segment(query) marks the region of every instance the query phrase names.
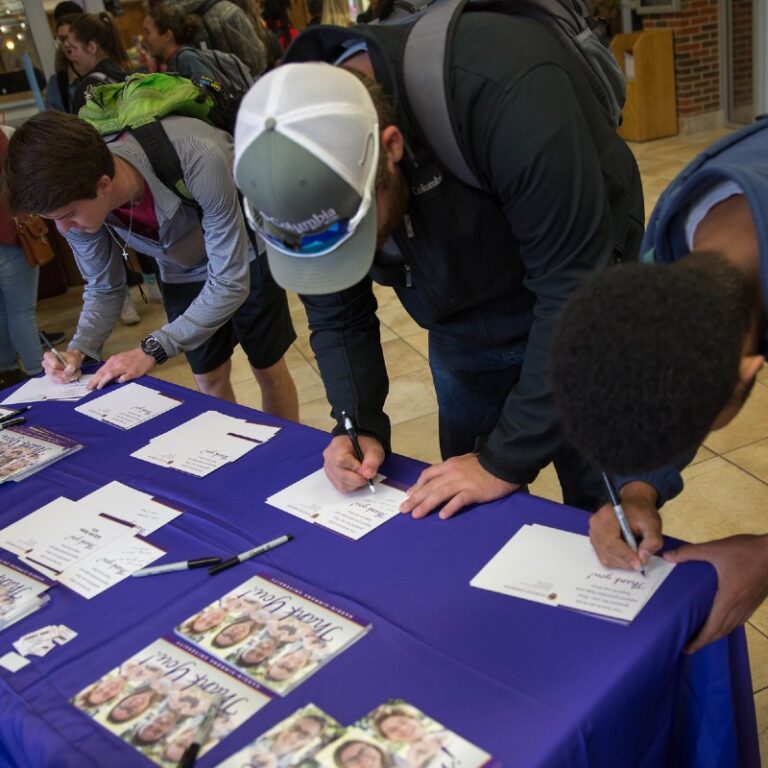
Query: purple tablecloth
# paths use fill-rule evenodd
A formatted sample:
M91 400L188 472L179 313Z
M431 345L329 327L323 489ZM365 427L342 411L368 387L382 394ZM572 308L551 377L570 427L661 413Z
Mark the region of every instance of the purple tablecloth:
M264 504L264 498L319 468L328 435L149 378L144 383L183 398L183 405L132 430L122 431L76 413L70 403L35 404L27 419L80 440L86 448L22 482L0 486L0 525L5 526L62 494L75 500L114 479L171 501L185 513L148 538L169 553L161 562L237 552L290 531L295 541L213 578L203 570L123 582L89 601L57 585L50 606L0 634L0 654L11 650L11 641L44 625L62 623L77 631L78 637L14 674L0 670L0 765L45 767L140 766L151 763L68 703L71 696L262 567L304 583L311 590L373 623L372 631L284 698L277 698L198 761L201 768L217 764L303 704L313 702L344 723L350 723L390 697L403 698L499 758L505 766L566 768L760 766L745 638L742 629L690 658L680 651L707 614L717 584L713 569L702 563L679 565L636 620L626 626L469 587L469 581L522 524L535 523L586 533L587 514L523 494L467 511L451 520L396 518L355 543ZM202 480L144 463L128 455L150 439L208 409L283 426L276 438ZM394 455L385 464L384 473L407 484L417 477L422 464Z

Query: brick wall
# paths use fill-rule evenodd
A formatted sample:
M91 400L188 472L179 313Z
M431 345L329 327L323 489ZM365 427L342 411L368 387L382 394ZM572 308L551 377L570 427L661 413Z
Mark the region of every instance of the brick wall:
M753 102L753 33L752 22L753 4L752 0L732 0L733 28L733 34L731 43L733 60L733 107L751 106Z
M644 28L671 28L674 35L675 67L678 115L683 118L720 110L720 55L718 35L718 0L682 0L680 11L676 13L652 14L642 16ZM751 4L751 0L738 0L739 5ZM751 66L751 50L748 58Z

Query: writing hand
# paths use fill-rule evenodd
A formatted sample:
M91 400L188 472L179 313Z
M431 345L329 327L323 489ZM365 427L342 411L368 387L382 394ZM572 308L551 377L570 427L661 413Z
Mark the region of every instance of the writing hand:
M745 622L768 595L768 536L739 535L720 540L696 545L684 545L663 555L665 559L674 563L681 563L693 560L709 562L715 569L718 577L718 588L708 617L698 634L685 649L687 653L693 653L706 645L723 637Z
M80 378L80 368L85 355L77 350L70 350L58 353L64 360L67 365L63 365L50 350L45 352L42 361L42 366L47 377L60 384L68 383L76 380Z
M347 435L341 435L333 438L323 452L324 464L324 470L334 486L343 493L348 493L366 485L368 480L375 478L379 468L385 457L385 452L380 442L375 438L365 435L359 435L359 442L363 455L363 463L359 462L355 456L351 440Z
M130 351L120 353L109 357L105 363L94 375L87 385L90 390L100 390L115 379L120 384L137 378L148 373L156 364L155 359L138 348Z
M482 467L476 454L466 454L461 456L453 457L422 472L415 485L408 490L408 499L399 507L402 513L412 513L414 518L423 518L440 505L444 505L439 514L440 519L448 519L463 507L469 504L494 500L510 494L519 489L519 485L507 482L491 474Z
M591 542L601 563L607 567L634 570L639 570L647 564L653 554L659 550L663 543L661 518L656 505L657 493L653 487L641 482L632 482L622 487L620 492L621 502L629 525L638 540L638 552L634 553L622 539L619 525L612 506L606 505L597 510L590 518L589 533Z

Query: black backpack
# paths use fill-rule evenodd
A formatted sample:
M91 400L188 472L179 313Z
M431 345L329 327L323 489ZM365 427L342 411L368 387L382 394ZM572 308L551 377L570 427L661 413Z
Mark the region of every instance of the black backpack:
M190 46L181 46L176 53L177 59L185 54L199 57L213 74L213 77L194 77L193 82L204 90L214 101L214 108L210 114L211 123L232 134L234 130L237 112L243 98L254 82L254 78L249 69L235 54L205 49L196 49Z
M479 189L481 185L466 162L455 134L450 112L445 74L448 70L447 58L456 24L461 13L477 11L494 12L531 17L545 25L572 55L574 64L583 70L610 123L617 128L621 121L621 113L626 97L626 84L624 76L611 51L602 21L593 15L588 0L417 0L412 4L406 0L385 0L377 24L412 24L403 53L403 78L407 100L423 135L429 137L430 146L448 170L465 183Z

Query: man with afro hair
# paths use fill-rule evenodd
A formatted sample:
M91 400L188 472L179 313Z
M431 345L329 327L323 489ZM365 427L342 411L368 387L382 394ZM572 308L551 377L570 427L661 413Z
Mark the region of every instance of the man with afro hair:
M768 288L768 228L764 212L768 206L768 120L763 120L722 140L699 156L676 178L661 197L649 223L642 249L644 263L622 266L599 275L577 291L561 313L551 347L551 380L566 436L594 466L618 478L622 504L640 543L636 554L623 542L612 507L604 506L590 518L590 537L600 559L606 566L639 569L662 547L660 504L682 488L678 469L689 462L708 433L731 422L745 401L764 362ZM711 563L717 571L718 588L708 620L687 648L691 653L743 623L768 595L768 535L741 535L703 544L683 546L664 555L671 562L702 560Z

